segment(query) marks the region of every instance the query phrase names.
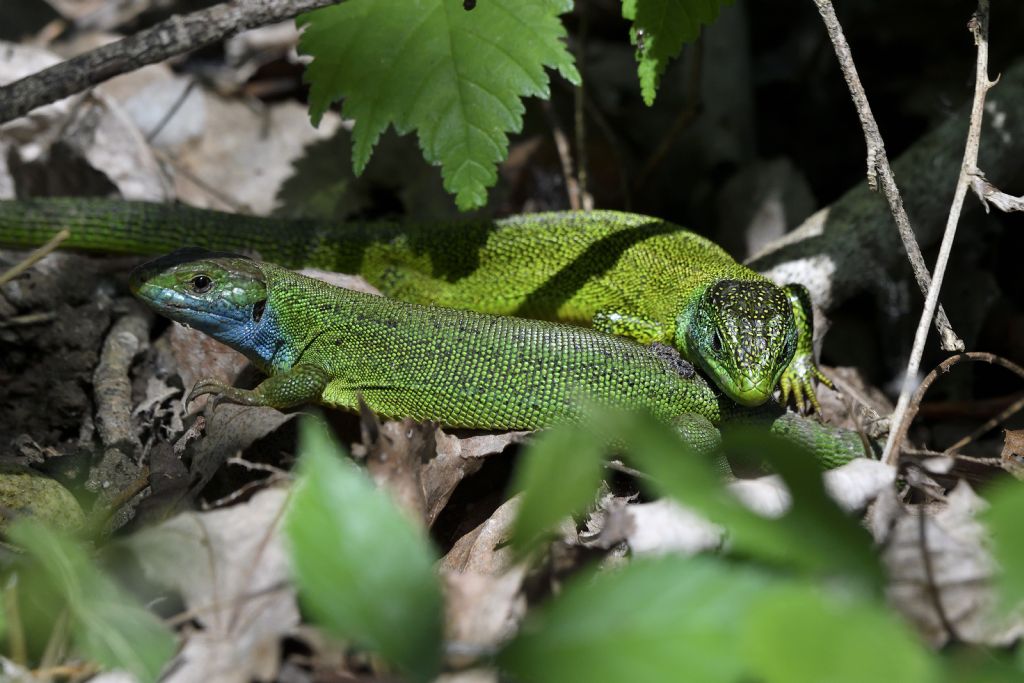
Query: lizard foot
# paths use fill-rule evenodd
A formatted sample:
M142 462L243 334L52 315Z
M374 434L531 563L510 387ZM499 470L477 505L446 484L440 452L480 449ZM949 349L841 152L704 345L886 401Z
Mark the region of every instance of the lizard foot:
M802 414L813 412L821 413L821 407L817 399L814 383L815 380L833 389L835 388L832 382L815 364L810 354L796 356L783 373L780 382L782 404L788 404L792 395L794 407Z
M209 394L215 396L214 401L221 401L250 406L266 406L279 409L289 408L306 403L319 401L329 381L326 371L312 365L299 364L286 371L275 374L269 377L252 390L233 388L211 378L203 379L196 383L186 400L186 405L199 396Z

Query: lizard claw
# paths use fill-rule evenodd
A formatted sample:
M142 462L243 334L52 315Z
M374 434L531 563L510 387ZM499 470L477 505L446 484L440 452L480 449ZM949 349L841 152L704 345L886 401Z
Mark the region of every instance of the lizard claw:
M204 395L210 395L213 397L209 401L210 408L214 407L222 400L231 400L232 388L212 378L198 380L185 400L185 404L186 408L197 398Z
M780 380L780 388L782 404L789 404L792 395L794 406L799 413L806 414L813 412L821 414L821 407L816 395L814 384L815 380L834 390L834 383L814 364L811 355L803 355L795 358L784 372Z

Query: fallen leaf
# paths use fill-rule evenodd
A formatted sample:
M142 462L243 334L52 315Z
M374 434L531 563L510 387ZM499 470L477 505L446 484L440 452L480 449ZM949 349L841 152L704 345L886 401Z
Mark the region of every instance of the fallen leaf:
M976 517L988 504L977 496L966 482L960 481L943 503L913 506L886 503L886 519L879 518L872 524L876 540L883 549L882 558L890 576L887 592L890 603L908 618L933 647L942 647L954 636L964 642L1001 647L1014 642L1024 634L1024 621L1021 614L998 616L1000 605L994 586L996 568L989 549L986 530Z
M486 457L501 453L510 445L523 442L530 432L508 432L461 437L446 433L439 427L435 433L436 455L427 462L420 474L427 507L427 524L432 525L446 505L459 483L480 469Z
M514 555L508 543L521 500L521 496L515 496L498 507L488 519L458 540L440 562L439 567L442 571L453 572L472 572L489 575L498 575L507 571L513 566Z
M1004 469L1018 479L1024 479L1024 429L1019 430L1005 430L1004 435L1004 445L1001 454L1001 464Z
M247 683L251 680L274 680L279 662L280 640L300 623L295 591L291 585L287 553L282 540L280 525L289 491L282 488L270 488L259 492L248 501L228 508L206 512L181 514L160 525L135 534L125 542L134 553L148 578L179 593L201 629L190 634L164 682L217 681L221 683Z

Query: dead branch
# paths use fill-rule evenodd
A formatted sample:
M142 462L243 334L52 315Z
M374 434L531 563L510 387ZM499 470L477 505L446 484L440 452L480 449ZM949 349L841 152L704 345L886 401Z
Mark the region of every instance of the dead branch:
M988 77L988 46L989 0L978 0L978 9L969 23L977 48L975 90L965 151L959 177L935 267L934 278L928 290L922 315L917 328L903 384L892 420L892 430L882 458L890 464L894 464L898 456L896 436L903 430L914 382L919 368L932 317L936 311L939 293L952 247L965 196L977 171L977 166L986 93L994 84Z
M239 32L289 19L299 14L333 4L338 0L230 0L221 4L181 16L176 15L139 33L100 47L0 88L0 124L22 116L36 108L78 93L120 74L188 52L222 40Z
M884 148L884 143L856 69L850 48L843 33L830 0L814 0L823 19L860 119L867 147L867 176L869 185L873 191L877 191L879 180L893 216L917 282L923 294L927 292L931 282L931 278L911 226L897 185ZM944 311L940 306L934 319L943 350L958 351L966 347L953 331Z

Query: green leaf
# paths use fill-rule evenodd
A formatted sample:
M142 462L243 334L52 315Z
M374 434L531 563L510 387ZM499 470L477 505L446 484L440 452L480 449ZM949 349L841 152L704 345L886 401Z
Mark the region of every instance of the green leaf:
M316 124L332 102L345 97L342 115L355 119L353 161L357 174L363 170L381 133L391 124L402 135L416 129L426 161L441 165L445 188L456 195L456 203L464 210L485 205L487 188L497 182L496 164L507 156L508 134L522 129L523 96L549 97L547 67L557 69L568 81L579 83L579 75L563 40L566 32L558 17L572 7L572 0L486 0L467 12L461 0L349 0L299 17L298 24L306 26L299 48L314 58L305 73L310 86L310 114Z
M689 683L735 681L744 672L744 663L736 657L736 629L748 606L770 582L758 573L708 558L685 558L672 556L654 560L640 559L623 568L595 576L588 574L576 578L567 586L563 594L526 620L518 636L499 656L499 665L518 679L532 683L598 683L604 681L659 682L685 680Z
M604 450L603 444L592 431L576 425L564 425L539 435L525 455L517 470L514 490L524 492L513 529L512 543L518 553L527 551L543 540L545 532L564 518L579 512L592 502L601 479Z
M854 602L831 596L812 585L801 584L777 589L764 595L753 604L737 643L757 680L767 683L860 683L866 681L899 681L903 683L925 683L936 680L937 669L930 655L897 617L876 602Z
M366 475L343 457L340 450L319 422L309 417L301 423L299 478L285 524L297 583L307 611L333 635L354 640L377 651L418 680L428 680L436 674L440 667L442 628L442 596L434 568L436 556L422 530L405 517L385 494L377 490Z
M1010 609L1024 601L1024 539L1020 532L1020 523L1024 516L1024 484L1014 479L993 487L990 493L986 496L992 507L983 515L993 537L993 553L1001 569L1000 581L1004 604Z
M755 440L762 455L776 464L791 487L794 502L790 512L777 520L761 517L744 506L724 488L721 479L709 461L688 449L673 429L650 416L606 413L597 420L609 439L624 444L631 460L652 477L654 488L674 498L727 529L734 548L772 562L809 571L840 573L853 576L877 587L881 575L871 551L870 540L853 519L848 519L824 493L820 470L808 453L800 451L798 446L761 431L729 436L732 443Z
M699 35L702 26L709 24L716 19L721 8L728 0L622 0L622 15L633 22L630 34L632 43L637 46L638 73L644 102L649 106L653 104L660 78L669 62L680 54L683 44L695 41Z
M873 589L880 590L883 584L883 576L870 535L857 519L843 511L826 491L819 462L806 447L782 437L748 425L733 425L724 435L724 446L732 455L741 452L767 466L781 477L792 498L791 507L776 523L787 528L791 537L818 560L817 565L822 569L857 578Z
M176 643L174 636L158 618L120 590L113 580L100 571L78 544L34 520L25 519L17 522L10 531L10 538L33 560L31 570L37 579L41 579L48 590L62 598L68 610L75 645L88 657L111 669L125 669L142 681L156 681L164 665L175 651Z

